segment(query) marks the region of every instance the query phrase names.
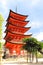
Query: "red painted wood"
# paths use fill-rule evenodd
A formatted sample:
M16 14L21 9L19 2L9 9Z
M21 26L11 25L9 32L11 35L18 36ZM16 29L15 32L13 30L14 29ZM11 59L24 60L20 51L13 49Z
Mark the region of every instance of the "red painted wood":
M14 52L15 51L17 55L20 55L22 46L24 45L22 44L13 44L12 42L12 44L8 42L6 42L5 46L8 50L9 49L10 54L13 54Z
M24 38L28 38L32 35L27 35L14 33L14 34L10 32L8 32L4 39L8 41L15 42L17 42L23 39Z
M10 16L17 19L21 20L25 20L27 17L27 15L23 15L16 13L11 10L10 11L9 16Z
M7 20L6 29L6 35L4 39L6 40L5 48L6 46L7 50L8 48L11 55L13 54L13 53L17 55L24 54L24 51L21 52L21 49L24 44L21 44L21 41L23 38L28 38L32 35L24 35L25 32L31 28L29 27L30 28L23 27L30 21L26 21L24 20L28 17L27 16L18 14L19 13L16 13L11 10L10 11L9 16ZM20 44L17 43L19 43L20 41ZM15 44L15 42L16 42L16 43ZM15 52L14 53L14 51L15 51Z
M22 27L20 26L24 27L29 21L23 21L15 19L14 19L11 17L10 16L7 20L8 24L11 23L13 25L19 26Z
M30 27L26 27L14 26L10 24L8 24L6 31L8 30L13 33L16 33L23 34L30 29Z

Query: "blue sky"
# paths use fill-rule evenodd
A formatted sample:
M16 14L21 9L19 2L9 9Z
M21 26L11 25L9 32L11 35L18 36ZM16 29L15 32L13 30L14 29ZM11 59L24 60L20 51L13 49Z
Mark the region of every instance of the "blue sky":
M17 7L17 13L25 15L29 15L28 16L27 20L31 20L30 21L27 26L27 27L31 26L31 28L26 34L32 33L34 35L31 35L39 40L43 40L43 0L0 0L0 12L3 16L5 20L7 19L7 18L9 14L10 9L14 11L16 11L16 5ZM3 30L5 30L5 28L6 20L5 22L3 24ZM3 34L4 36L4 33Z

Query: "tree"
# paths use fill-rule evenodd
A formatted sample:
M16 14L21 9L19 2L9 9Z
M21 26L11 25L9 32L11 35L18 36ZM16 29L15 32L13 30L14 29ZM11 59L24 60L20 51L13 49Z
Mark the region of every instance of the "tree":
M36 40L38 39L32 38L27 38L23 39L23 42L27 43L23 46L23 49L28 50L26 51L30 53L30 55L32 54L32 62L33 60L33 55L36 54L36 63L37 61L37 52L40 52L41 48L42 49L40 45L37 43L40 43ZM30 56L30 57L31 57L31 56Z
M0 13L0 60L2 58L1 54L2 55L1 51L2 53L2 40L1 42L2 36L2 26L4 19L2 15Z
M1 40L2 38L2 26L4 19L2 15L0 13L0 50L2 46Z
M23 46L23 49L28 50L26 51L30 53L30 63L31 61L31 54L32 56L33 57L35 51L34 47L35 48L33 44L36 44L37 42L38 41L34 38L27 38L23 39L23 42L27 43ZM33 62L33 58L32 59ZM27 61L28 63L28 60Z
M38 51L42 54L43 54L43 42L41 41L39 41L39 47Z
M2 24L4 20L3 16L0 14L0 62L2 58L2 45L1 41L2 37Z
M2 26L4 19L2 15L0 13L0 41L2 38Z
M1 46L2 43L0 41L0 51L2 49Z

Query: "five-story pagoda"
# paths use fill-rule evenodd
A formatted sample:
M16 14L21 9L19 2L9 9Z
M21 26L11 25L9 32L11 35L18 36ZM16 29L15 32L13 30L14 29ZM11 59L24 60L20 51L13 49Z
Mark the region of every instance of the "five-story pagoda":
M31 33L30 35L27 35L23 34L31 28L32 27L25 27L25 25L30 21L25 21L25 20L27 17L27 15L23 15L16 13L11 10L10 11L7 21L5 33L6 33L6 35L4 39L6 40L5 45L4 43L4 47L8 49L10 54L11 55L15 54L14 55L16 54L17 55L23 54L21 52L21 47L24 45L22 41L23 38L30 38L31 37Z

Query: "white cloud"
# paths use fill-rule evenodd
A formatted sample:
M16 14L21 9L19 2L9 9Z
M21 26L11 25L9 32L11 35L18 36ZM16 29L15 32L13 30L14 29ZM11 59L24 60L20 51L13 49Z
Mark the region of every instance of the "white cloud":
M6 14L6 13L8 10L7 4L7 0L0 0L0 4L2 4L0 6L2 11L1 12L1 13Z
M40 22L35 22L35 21L31 23L31 27L33 28L37 28L41 26Z
M6 9L7 1L8 0L0 0L1 5L0 6L4 8L5 9Z
M32 21L30 24L32 28L41 28L43 26L43 22L42 24L41 21Z
M25 0L16 0L19 2L23 2Z
M43 32L39 32L39 33L33 35L33 37L34 37L38 40L40 41L43 40Z
M41 0L31 0L31 5L33 6L38 5Z

